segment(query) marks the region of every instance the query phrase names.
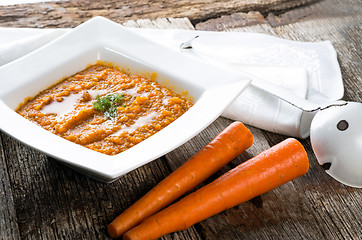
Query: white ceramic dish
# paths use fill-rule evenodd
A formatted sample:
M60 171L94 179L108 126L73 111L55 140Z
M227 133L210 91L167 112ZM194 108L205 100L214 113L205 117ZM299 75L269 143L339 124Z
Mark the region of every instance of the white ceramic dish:
M174 149L189 140L216 119L224 110L249 84L250 80L238 72L226 72L216 66L212 66L167 49L135 34L115 23L102 17L96 17L79 26L58 39L23 57L0 68L0 129L24 143L49 155L67 165L96 179L106 182L111 182L124 174L161 156ZM164 129L125 152L112 156L105 155L88 149L57 136L32 123L19 115L14 111L17 107L26 97L33 96L66 76L70 76L98 60L109 61L127 69L129 72L138 74L156 72L158 77L157 81L177 91L187 91L194 98L194 106L182 116Z

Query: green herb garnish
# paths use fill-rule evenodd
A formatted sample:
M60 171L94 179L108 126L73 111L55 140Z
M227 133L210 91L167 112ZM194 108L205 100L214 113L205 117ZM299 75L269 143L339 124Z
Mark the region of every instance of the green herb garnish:
M117 115L117 106L121 103L124 98L124 94L121 94L118 93L114 94L109 94L104 97L100 98L98 94L96 98L97 101L94 103L93 104L94 109L99 111L103 112L104 116L105 116L113 121L114 121Z

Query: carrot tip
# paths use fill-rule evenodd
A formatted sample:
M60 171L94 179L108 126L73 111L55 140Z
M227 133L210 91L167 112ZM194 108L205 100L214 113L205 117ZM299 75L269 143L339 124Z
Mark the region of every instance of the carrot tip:
M112 223L111 222L108 226L108 233L111 238L116 238L121 236L117 234L117 230L115 225Z

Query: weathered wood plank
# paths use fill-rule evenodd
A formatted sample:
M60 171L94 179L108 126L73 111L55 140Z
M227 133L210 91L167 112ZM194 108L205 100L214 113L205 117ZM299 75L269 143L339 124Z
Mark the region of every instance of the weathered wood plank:
M190 30L194 30L194 28L191 23L187 18L157 18L159 19L151 20L149 19L131 20L122 23L123 26L136 28L141 28L162 29L179 29Z
M8 168L6 160L4 151L5 147L2 140L3 140L4 133L0 132L0 230L1 236L0 234L0 239L19 239L19 235L20 236L17 222L16 211L14 203L12 188L8 172Z
M220 1L209 1L205 0L191 1L187 0L171 1L161 1L157 0L151 1L146 0L126 1L100 0L98 1L84 0L78 1L69 1L51 2L39 4L28 4L20 7L16 6L6 6L0 7L0 26L5 27L18 27L20 26L45 28L46 27L74 27L95 16L103 16L120 23L130 20L145 19L154 19L167 17L182 18L186 17L191 20L194 24L203 21L234 13L241 12L258 11L264 14L271 12L278 13L284 12L288 10L315 2L320 0L254 0L240 1L236 0Z
M252 26L253 30L256 26L269 25L263 15L259 12L249 12L247 13L239 12L234 14L221 16L220 18L211 19L197 24L195 25L196 30L215 31L232 31L235 29L243 28L247 26Z

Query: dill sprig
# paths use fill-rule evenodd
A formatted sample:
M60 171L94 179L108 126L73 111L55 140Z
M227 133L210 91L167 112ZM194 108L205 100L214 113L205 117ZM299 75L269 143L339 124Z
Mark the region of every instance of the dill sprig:
M117 116L117 106L121 103L124 98L124 94L114 93L116 94L109 94L104 97L100 98L97 94L96 100L93 104L94 109L103 112L104 116L105 116L111 120L114 121Z

